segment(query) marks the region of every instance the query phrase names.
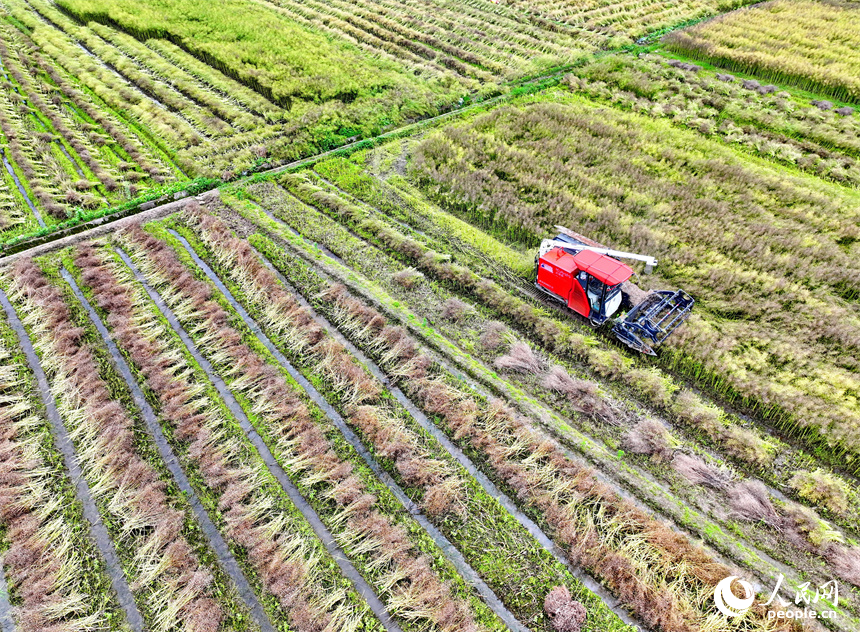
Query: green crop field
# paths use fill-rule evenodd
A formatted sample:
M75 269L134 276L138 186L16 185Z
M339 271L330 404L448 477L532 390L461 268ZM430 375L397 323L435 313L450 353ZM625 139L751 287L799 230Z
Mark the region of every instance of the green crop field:
M618 0L525 3L518 0L224 0L5 0L0 12L0 632L853 632L860 629L860 123L855 83L860 39L854 1ZM582 287L586 313L537 278L542 240L559 235L558 225L569 232L630 266L612 312L590 282ZM649 311L665 295L695 302L668 337L646 338L660 316Z

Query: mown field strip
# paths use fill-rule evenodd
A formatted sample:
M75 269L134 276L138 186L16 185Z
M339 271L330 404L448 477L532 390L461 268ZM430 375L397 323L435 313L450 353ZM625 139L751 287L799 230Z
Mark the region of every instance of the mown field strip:
M62 454L66 469L75 486L78 499L82 503L84 516L88 522L90 533L106 563L106 569L110 577L112 586L117 595L129 625L134 632L143 632L145 628L143 618L136 604L128 583L123 573L116 550L96 506L90 489L85 479L71 440L57 409L48 380L31 340L7 296L5 290L0 289L0 302L6 314L10 327L15 331L20 345L26 356L28 364L36 379L39 393L47 414L56 447Z
M420 509L380 465L367 449L361 440L343 418L307 379L291 363L272 342L257 323L237 300L216 274L199 256L183 236L172 229L168 231L178 239L197 265L224 296L252 332L290 375L305 391L314 403L322 409L328 418L333 423L381 481L388 487L403 506L425 530L444 553L467 582L476 588L486 602L506 625L512 629L527 632L528 628L521 624L467 562L456 548L427 518Z
M15 632L15 624L13 614L12 606L10 602L10 595L5 575L4 568L5 563L4 554L0 554L0 632Z
M30 209L39 225L41 228L45 228L46 226L41 214L34 204L19 180L18 176L7 157L5 150L0 148L5 169L14 182L19 192Z
M627 610L622 607L617 598L580 567L573 565L560 549L538 525L519 509L511 498L499 489L449 437L429 419L400 388L391 382L388 376L375 361L368 357L325 317L315 310L307 300L265 256L255 249L261 260L278 278L288 291L294 294L299 303L308 309L316 322L325 328L328 333L341 344L379 380L406 410L416 423L435 439L470 475L474 477L487 493L499 502L506 511L512 516L560 563L567 567L573 575L595 594L625 623L646 630L641 622L633 618Z
M287 357L337 409L382 466L464 556L519 620L533 629L549 630L542 605L547 593L563 586L589 611L588 631L631 630L599 597L589 590L495 499L387 392L387 384L376 380L347 349L327 333L267 266L247 241L236 237L227 224L199 208L190 208L180 219L163 222L180 232L229 287ZM152 226L151 230L163 235L181 253L181 245L161 227ZM193 261L182 252L186 265L194 267Z
M649 513L654 513L646 505L658 508L663 520L667 520L675 529L697 539L696 533L706 533L711 544L734 557L768 581L784 572L788 584L797 587L801 583L792 569L774 560L765 552L746 546L740 547L722 531L703 530L702 525L711 524L707 519L686 507L682 515L676 502L661 485L626 468L623 472L626 482L620 484L600 471L596 472L598 479L610 484L621 497ZM495 392L512 393L524 400L532 413L566 426L565 422L556 414L506 381L491 376L489 371L476 366L473 360L469 361L436 333L431 342L434 349L443 351L446 358L453 358L466 372L468 376L445 361L440 363L454 378L463 379L480 394L491 395L486 388L474 382L471 375L478 367L478 375L482 382L487 381ZM365 287L366 283L354 279L355 272L350 267L342 267L333 259L328 265L312 254L312 245L303 237L296 238L291 229L289 234L293 239L287 241L295 253L314 267L316 273L325 274L325 269L338 281L350 286L352 290L383 306L383 311L395 314L395 320L426 341L424 333L391 298L381 300ZM572 443L588 448L586 457L598 464L613 463L613 456L597 442L567 426L565 433L573 433ZM578 458L568 447L562 446L567 457ZM268 217L275 219L280 226L284 226L284 222L265 211ZM851 629L853 622L841 622L843 629ZM712 550L708 552L720 561L721 557ZM682 527L678 520L691 528ZM285 238L287 233L281 232L281 238ZM635 495L627 489L635 490Z
M158 397L153 404L165 422L164 429L200 497L230 543L231 549L257 590L269 615L277 620L279 629L285 625L300 632L318 632L312 621L326 627L372 632L382 627L293 502L263 462L244 431L230 413L202 368L197 364L179 337L118 255L106 245L97 247L91 243L79 247L73 263L79 284L88 288L127 359L145 380L148 391Z
M235 584L240 596L251 612L254 620L263 632L274 632L274 626L264 611L257 597L238 565L234 557L197 496L165 436L154 411L146 399L130 368L118 349L111 335L69 272L63 267L61 274L83 307L105 343L117 368L130 389L135 403L140 410L161 457L181 491L185 494L209 545L213 548L223 569L227 572Z
M289 478L259 434L258 434L235 397L209 361L202 355L195 343L179 322L173 311L153 288L130 257L121 248L116 248L117 253L147 293L158 309L181 339L188 351L203 370L229 410L236 419L269 470L310 525L315 533L335 560L344 576L349 579L388 632L403 632L397 623L392 620L385 606L370 586L347 558L345 552L336 542L334 537Z

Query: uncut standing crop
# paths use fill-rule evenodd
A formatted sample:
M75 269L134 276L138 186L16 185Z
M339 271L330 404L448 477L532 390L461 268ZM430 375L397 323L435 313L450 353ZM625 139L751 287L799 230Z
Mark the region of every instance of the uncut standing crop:
M534 244L559 223L613 246L654 255L664 262L653 279L640 279L651 286L681 286L697 297L699 312L664 345L663 360L684 368L698 378L704 378L729 397L742 399L764 416L772 417L807 441L825 444L839 458L859 443L860 414L855 397L860 321L841 297L855 296L857 285L856 263L839 244L856 239L858 193L805 176L779 174L688 132L636 116L609 111L577 99L560 97L563 103L533 103L520 108L500 108L464 126L452 126L424 141L414 153L414 174L430 194L455 213L501 235Z
M664 40L668 48L728 68L776 81L793 84L807 90L828 94L841 99L860 102L860 37L857 30L860 8L853 2L817 2L809 0L775 0L725 15L687 30L673 33Z

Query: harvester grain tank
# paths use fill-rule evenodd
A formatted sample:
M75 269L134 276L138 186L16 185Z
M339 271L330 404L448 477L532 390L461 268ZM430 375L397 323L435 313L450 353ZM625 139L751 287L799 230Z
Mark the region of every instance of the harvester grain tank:
M596 327L604 325L618 312L622 315L612 320L612 333L626 345L640 352L655 356L655 349L688 318L695 300L683 290L644 292L630 282L634 269L618 259L638 260L645 263L645 273L650 273L658 263L653 257L609 249L564 227L556 226L559 233L554 239L544 239L535 260L535 286L570 310L586 318Z

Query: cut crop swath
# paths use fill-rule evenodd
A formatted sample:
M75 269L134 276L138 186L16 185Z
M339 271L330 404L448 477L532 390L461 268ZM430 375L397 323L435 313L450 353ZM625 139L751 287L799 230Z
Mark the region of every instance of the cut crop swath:
M153 630L170 630L179 620L190 629L205 630L217 627L223 615L208 589L212 576L200 564L192 548L182 535L185 519L183 512L169 506L164 482L153 467L139 455L135 446L134 423L121 403L112 397L108 385L99 373L98 363L81 328L76 325L61 293L32 261L24 260L15 265L14 280L10 282L10 299L16 304L50 378L52 390L81 460L82 466L95 498L120 545L120 557L132 582L131 586Z
M163 320L126 267L109 250L83 246L74 260L112 329L118 343L142 375L145 384L157 398L160 413L185 466L198 474L191 478L234 550L245 551L240 557L268 599L268 609L274 621L282 621L302 632L315 632L328 626L343 630L378 629L378 624L344 581L336 565L293 504L274 479L261 458L218 397L200 366L184 350L176 333Z
M367 487L374 479L356 470L356 459L345 460L340 454L350 452L332 442L325 427L294 385L290 385L279 370L268 364L242 340L241 334L227 324L227 314L212 296L211 289L192 275L164 242L138 229L122 235L122 242L130 251L135 262L162 295L233 390L246 402L250 417L259 419L258 429L271 443L276 454L305 494L316 488L312 502L316 502L322 519L329 525L352 559L359 553L369 556L369 562L357 565L383 598L391 611L406 621L423 621L448 629L474 625L476 602L453 593L454 586L442 580L430 565L430 557L419 549L400 518L396 520L385 513L385 506L377 500L384 487L372 495Z
M21 604L14 610L17 626L23 632L39 632L57 625L74 632L95 629L117 629L110 621L119 621L121 616L112 600L110 585L105 578L101 559L88 538L85 523L60 458L52 448L52 439L46 422L33 405L32 380L11 340L11 334L5 322L0 325L0 383L2 387L2 404L0 408L0 434L2 445L3 478L0 493L0 518L10 547L4 557L7 581Z

